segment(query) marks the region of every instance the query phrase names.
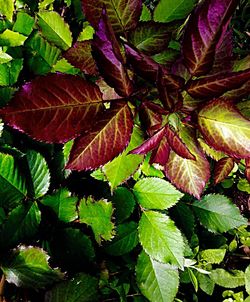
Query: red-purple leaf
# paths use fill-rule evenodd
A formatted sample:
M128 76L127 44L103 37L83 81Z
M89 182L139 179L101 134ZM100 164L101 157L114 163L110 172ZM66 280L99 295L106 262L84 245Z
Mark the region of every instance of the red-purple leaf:
M103 108L101 93L97 86L77 76L58 74L51 74L44 77L38 77L23 86L16 94L9 104L4 108L0 110L0 114L5 122L12 127L25 133L38 140L53 143L63 143L77 136L91 126L96 116Z
M86 17L93 27L96 28L98 27L98 23L102 12L102 8L105 6L111 24L115 32L118 33L124 32L134 28L139 20L141 14L142 6L142 0L82 0L82 6Z
M144 126L145 126L147 133L148 131L149 136L151 136L154 134L155 130L159 130L161 128L162 124L162 118L161 114L166 114L166 113L163 108L156 104L149 102L143 102L140 108L139 114Z
M245 162L246 165L245 170L245 174L246 178L250 183L250 157L246 159Z
M208 180L210 176L210 168L209 163L206 159L204 155L200 150L197 145L194 133L186 126L181 132L181 138L188 147L191 153L195 155L196 160L192 160L183 158L178 155L173 151L171 151L169 157L168 161L165 166L165 174L176 187L194 196L199 199Z
M91 51L92 51L91 45L91 41L87 40L88 41L77 42L70 48L65 52L63 56L66 58L69 63L78 68L82 71L87 74L93 75L97 75L99 73L98 72L94 59L93 59Z
M150 160L150 164L158 164L164 167L168 160L170 152L170 148L166 137L164 136L161 141L158 147L152 151L152 154Z
M95 82L98 86L100 89L102 93L102 99L105 101L115 100L122 99L122 97L117 94L114 89L114 88L111 87L101 78Z
M215 149L223 152L231 157L236 158L248 158L250 155L250 121L244 118L240 113L235 107L232 102L222 99L218 99L209 102L205 107L201 109L198 115L198 122L200 130L203 136L208 143Z
M117 39L107 17L105 9L103 11L102 16L100 20L98 28L94 37L92 45L93 50L93 54L98 68L106 82L112 87L113 87L118 94L125 97L129 96L132 93L133 89L132 83L128 76L127 71L124 66L124 62Z
M232 90L227 92L223 95L220 97L225 99L227 100L230 100L235 101L242 100L243 98L248 96L250 91L250 80L237 89Z
M232 170L234 166L234 161L233 159L229 157L226 157L219 160L219 161L215 163L214 176L214 183L217 184L223 181L229 174Z
M182 52L184 57L184 61L191 74L197 76L206 74L211 70L213 66L216 49L220 44L225 35L230 18L238 4L238 0L207 0L199 3L195 11L191 15L185 30L182 47Z
M111 160L122 152L126 147L129 142L133 127L133 119L129 108L127 104L116 102L118 103L114 103L114 107L106 111L91 130L85 134L77 138L74 143L67 166L68 169L77 170L88 170L97 168Z
M225 73L213 75L201 78L202 79L193 80L189 82L186 88L187 92L194 98L205 98L212 99L213 97L217 97L229 90L237 89L250 79L250 69L247 70L236 72Z

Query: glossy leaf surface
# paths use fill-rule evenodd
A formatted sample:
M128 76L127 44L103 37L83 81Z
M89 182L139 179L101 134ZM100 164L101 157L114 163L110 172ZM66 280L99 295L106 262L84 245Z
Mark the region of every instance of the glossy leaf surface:
M228 157L220 159L215 165L214 178L214 183L217 184L224 180L229 174L232 170L234 166L234 161L232 158Z

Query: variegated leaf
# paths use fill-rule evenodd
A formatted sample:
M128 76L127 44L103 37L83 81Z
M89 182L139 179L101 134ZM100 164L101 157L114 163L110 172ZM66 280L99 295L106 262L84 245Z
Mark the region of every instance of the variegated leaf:
M223 181L229 174L232 170L234 166L234 161L233 159L229 157L226 157L219 160L219 161L215 163L214 178L214 183L217 184Z
M165 135L160 142L159 146L154 150L153 151L150 160L150 164L157 164L161 166L162 167L164 167L167 162L169 158L170 150L171 150L166 137Z

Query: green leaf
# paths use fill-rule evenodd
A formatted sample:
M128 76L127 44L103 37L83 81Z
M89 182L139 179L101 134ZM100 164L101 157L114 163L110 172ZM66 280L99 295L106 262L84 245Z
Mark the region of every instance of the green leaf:
M35 198L37 198L41 197L46 194L49 188L50 184L50 174L47 163L41 154L36 152L32 150L31 150L27 152L26 156L29 168L33 186L33 193Z
M13 21L12 20L14 9L14 1L12 0L0 0L0 14L1 14L5 16L6 16L9 21Z
M59 72L69 74L75 75L79 74L80 70L72 65L64 58L62 59L57 61L57 63L53 66L52 71L53 72Z
M77 40L77 41L81 42L80 41L92 40L95 32L94 28L90 25L89 24L88 22L83 23L85 24L85 25L79 36Z
M59 271L51 268L48 263L49 258L45 252L41 249L33 247L27 247L21 246L4 262L1 267L5 275L7 281L14 284L18 287L32 288L37 289L44 288L59 280L64 276Z
M189 268L187 268L187 269L189 276L190 279L193 285L195 292L199 291L198 290L198 282L196 277L193 271Z
M133 189L134 194L137 200L142 207L148 209L155 209L162 210L167 209L171 207L176 204L183 195L183 194L176 189L173 185L162 179L153 177L151 178L144 178L138 181L135 185Z
M0 50L0 64L6 63L12 60L12 57L6 53Z
M182 236L180 231L176 227L173 222L169 217L164 214L152 211L144 211L139 223L139 240L142 245L144 250L154 259L161 262L176 265L182 268L184 259L183 257L184 249L184 244Z
M79 210L79 214L80 222L89 225L92 229L94 233L96 241L100 244L102 239L107 241L112 239L114 234L114 225L111 220L112 218L113 210L112 203L105 200L94 201L90 196L86 199L82 199L80 203Z
M23 45L27 37L17 32L12 31L8 29L7 29L2 33L0 35L0 46L9 46L14 47Z
M130 142L128 146L125 151L116 158L110 162L105 165L102 169L108 180L112 190L114 189L128 179L132 175L133 175L143 160L143 156L141 155L128 154L131 150L140 145L143 141L143 135L141 130L137 127L135 127L132 134Z
M207 249L200 252L200 257L207 262L213 264L218 264L222 262L224 258L226 253L226 249Z
M245 285L245 275L243 271L238 270L234 270L230 271L230 272L220 268L214 270L212 270L210 275L209 275L212 280L218 285L227 288L234 288Z
M51 11L41 11L38 13L39 21L38 19L38 24L40 27L44 36L45 37L51 42L53 43L60 48L64 50L66 50L71 46L72 42L72 36L70 31L69 26L64 20L57 12Z
M45 302L93 302L98 301L98 281L95 277L88 275L84 273L80 273L72 278L71 280L62 282L53 287L50 291L47 292L45 298Z
M0 64L0 86L10 86L16 83L18 79L20 73L23 67L23 59L16 59L4 64Z
M250 295L250 266L249 264L245 271L245 285L247 293Z
M143 251L138 257L138 261L136 267L136 275L137 283L142 293L149 301L156 302L169 302L173 301L175 296L176 296L179 284L179 278L177 269L172 268L168 264L164 264L156 261L151 258Z
M126 188L122 187L118 187L114 192L114 193L111 199L115 209L114 215L116 218L116 223L120 223L129 218L133 211L136 203L133 194Z
M34 23L35 25L35 20L31 16L24 12L18 12L16 19L16 23L15 21L13 28L13 31L18 32L23 35L28 36L30 35L33 29Z
M140 18L140 21L150 21L152 19L150 10L148 8L144 3L142 6L142 10Z
M137 224L132 221L130 222L118 225L116 232L117 233L113 240L105 246L105 251L109 254L114 256L118 256L123 255L130 252L132 250L133 250L138 243L138 241Z
M0 230L0 247L5 248L13 247L23 241L33 237L37 233L38 229L41 219L41 214L39 209L36 203L29 203L19 206L10 212L8 218Z
M17 89L12 87L0 87L0 106L3 107L6 105L13 96Z
M25 197L27 192L25 180L21 174L18 166L15 160L12 155L0 153L0 188L1 186L0 195L0 206L4 208L11 208L15 206L19 201Z
M212 295L214 290L215 284L208 275L203 274L198 272L197 274L197 278L199 283L199 287L207 294L211 296Z
M237 182L237 186L238 190L245 192L248 192L246 193L250 194L250 184L248 180L246 179L239 179L238 184Z
M236 228L242 225L247 224L247 220L241 215L239 209L226 197L222 195L218 194L210 194L203 197L201 201L195 201L192 205L195 213L202 225L212 232L226 232L231 229Z
M170 0L160 0L154 11L154 20L160 22L168 22L179 19L184 19L192 10L196 2L196 0L174 0L176 1Z
M41 200L41 203L51 208L57 216L59 220L60 220L67 223L73 221L78 217L77 213L76 206L78 199L77 197L72 197L70 192L65 188L61 188L55 193L51 195L49 195L45 197Z

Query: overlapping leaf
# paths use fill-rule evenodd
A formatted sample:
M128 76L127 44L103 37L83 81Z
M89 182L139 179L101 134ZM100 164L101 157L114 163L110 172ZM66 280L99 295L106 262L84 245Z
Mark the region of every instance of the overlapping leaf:
M250 182L250 158L249 158L245 160L246 167L245 168L245 175L248 181Z
M214 282L220 286L227 288L234 288L242 286L246 285L245 284L245 276L244 272L239 270L235 270L227 271L221 268L217 268L211 272L210 277Z
M153 164L153 163L158 164L163 167L164 167L167 162L169 158L169 155L171 150L168 142L166 137L164 136L161 141L157 148L154 150L153 151L150 159L150 163Z
M201 132L207 142L215 149L223 152L227 154L232 157L239 158L245 158L249 157L250 151L250 122L241 115L236 109L231 102L221 99L212 101L208 104L199 112L198 121Z
M188 67L191 74L196 76L205 74L211 70L213 66L216 48L220 43L220 39L223 39L226 31L228 23L238 3L238 0L227 0L223 1L217 0L209 0L200 2L190 18L186 27L182 47L185 65Z
M25 133L38 140L42 140L48 142L65 142L75 137L86 129L103 107L100 90L97 86L79 77L69 75L57 74L52 74L45 77L38 77L23 86L16 94L8 106L1 110L0 114L9 125Z
M215 184L219 183L225 179L229 174L232 170L234 166L234 161L233 159L229 157L227 157L220 159L215 165L214 178L214 182Z

